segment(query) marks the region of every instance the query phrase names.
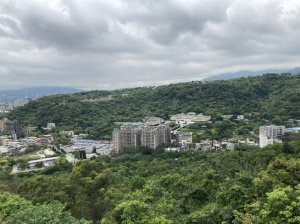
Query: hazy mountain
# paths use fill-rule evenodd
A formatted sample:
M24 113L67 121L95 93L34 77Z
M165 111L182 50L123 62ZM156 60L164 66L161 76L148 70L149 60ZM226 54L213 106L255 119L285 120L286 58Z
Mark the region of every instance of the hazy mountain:
M28 87L30 88L25 88L17 90L0 90L0 100L10 100L19 99L32 98L34 99L38 97L59 94L74 93L83 91L78 89L67 87Z
M221 74L206 78L205 80L209 81L214 80L225 80L238 78L242 77L255 76L270 73L284 73L299 74L300 72L300 67L294 67L296 68L288 69L275 69L263 70L255 71L245 70L236 72L228 73Z

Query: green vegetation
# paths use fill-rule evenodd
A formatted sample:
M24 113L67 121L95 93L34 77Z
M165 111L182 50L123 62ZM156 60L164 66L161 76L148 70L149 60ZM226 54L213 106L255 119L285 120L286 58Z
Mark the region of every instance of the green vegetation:
M259 124L263 124L267 122L278 124L282 124L290 118L300 118L300 75L292 75L284 74L280 75L272 74L267 74L262 76L236 79L236 80L205 82L207 83L197 82L175 84L153 88L149 87L111 91L94 91L69 95L60 95L44 97L25 106L17 109L8 115L11 120L16 119L23 125L45 126L49 122L55 122L59 130L73 130L77 133L87 133L93 138L110 139L112 130L114 127L114 122L121 121L141 121L144 116L157 116L166 119L173 114L193 111L197 113L202 113L213 116L213 120L217 122L220 114L249 114L250 118ZM109 95L113 98L108 101L93 102L93 103L83 101L89 99L103 97ZM224 133L226 137L229 134ZM239 130L243 132L246 130Z
M69 212L64 211L64 207L62 204L55 202L55 203L39 205L34 206L32 203L18 196L7 193L0 193L0 224L4 219L6 224L35 224L39 223L48 224L59 224L63 223L70 224L88 224L91 223L83 220L79 221L72 217Z
M284 143L270 146L262 149L252 146L243 145L236 147L234 151L214 152L187 151L166 153L162 150L150 150L146 147L140 147L136 150L128 149L124 155L117 157L102 156L88 160L83 160L71 166L64 158L57 160L54 166L32 172L25 172L13 175L9 174L15 161L7 157L0 157L0 223L88 223L85 219L97 224L185 224L202 223L263 224L300 223L300 135L289 134L283 137ZM289 118L300 119L300 76L267 74L263 76L205 83L197 82L178 84L153 88L141 88L112 91L95 91L70 95L61 95L42 98L14 111L9 115L11 119L17 119L24 125L34 125L43 126L49 122L55 122L58 127L55 132L62 130L73 130L78 133L84 132L95 138L111 138L111 132L115 121L139 121L145 116L158 116L166 119L173 114L192 111L213 116L213 123L196 124L185 127L185 131L194 131L194 141L210 138L218 139L236 137L245 137L258 138L253 132L257 133L258 125L267 123L284 124ZM244 114L249 122L242 122L232 119L225 121L219 116L223 114ZM56 139L55 145L68 143L69 139L62 137ZM93 98L97 99L111 95L110 101L87 101ZM25 169L28 164L25 157L18 161ZM75 156L85 158L84 153L80 152Z
M0 131L0 136L2 135L6 136L4 135L11 135L12 133L12 131L2 131L1 133Z
M27 153L25 154L30 153L42 150L43 149L47 148L47 146L45 145L39 145L33 144L35 145L30 145L26 148L25 153Z
M251 147L236 151L231 151L208 153L194 151L180 152L159 152L151 154L145 151L137 154L128 154L115 158L103 156L90 160L81 161L72 167L63 160L58 161L55 166L29 173L21 173L16 176L0 175L2 188L20 196L5 193L0 195L0 199L6 204L5 198L17 198L13 203L0 207L0 214L4 220L10 223L14 220L26 220L28 214L36 219L47 210L58 220L63 218L61 214L67 210L76 218L90 220L94 223L108 224L127 223L171 223L175 224L210 223L299 223L300 193L299 189L300 185L299 171L300 167L300 136L292 135L285 144L271 146L261 149ZM23 204L31 204L26 210L22 211ZM9 165L9 159L3 159L2 165L6 160ZM72 220L69 214L64 218ZM5 187L13 184L14 188ZM8 213L9 210L20 211ZM47 213L46 217L51 218Z

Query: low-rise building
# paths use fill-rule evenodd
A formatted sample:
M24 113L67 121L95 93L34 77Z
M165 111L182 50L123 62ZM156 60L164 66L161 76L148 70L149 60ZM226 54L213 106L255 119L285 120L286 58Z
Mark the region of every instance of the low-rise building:
M292 124L294 124L300 126L300 120L294 119L289 119L288 122Z
M60 158L61 157L49 157L51 158L46 158L35 160L28 161L29 168L35 168L37 164L42 163L43 163L44 167L47 167L54 164L54 162Z
M54 123L47 123L47 129L51 130L55 128L56 128L56 124Z
M2 156L9 155L11 151L10 151L8 147L4 146L0 146L0 155Z
M197 115L195 112L191 112L187 114L183 114L172 115L170 119L171 121L175 121L178 124L184 122L191 122L195 123L202 122L207 122L211 120L211 116L206 116L201 113Z
M178 143L180 144L181 148L188 148L190 144L194 143L192 141L193 132L179 132L176 137Z
M174 152L182 150L178 147L168 147L170 148L165 148L165 152Z
M286 132L296 133L300 133L300 127L295 127L293 128L288 128L287 127Z
M11 139L7 138L9 137L4 136L0 136L0 146L6 146L10 141L11 143Z
M153 126L161 124L164 122L164 119L157 117L145 117L143 120L144 124L148 126L151 125L149 126Z
M72 137L74 136L74 131L70 130L72 131L60 131L59 134L62 135Z
M38 130L38 127L36 126L29 126L26 128L27 134L29 132L33 132Z
M244 115L237 115L237 116L236 120L241 121L242 121L246 118L245 117Z

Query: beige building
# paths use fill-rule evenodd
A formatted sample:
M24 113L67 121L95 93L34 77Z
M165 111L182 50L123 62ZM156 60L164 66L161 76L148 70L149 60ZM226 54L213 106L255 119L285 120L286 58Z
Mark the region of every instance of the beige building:
M119 128L115 128L113 131L113 151L115 154L119 154L124 148L134 148L139 145L140 145L140 137L141 129L133 126L131 125L127 125L129 126L123 126Z
M141 145L149 147L153 149L156 149L159 145L164 144L169 144L171 141L171 131L168 125L161 125L157 126L147 126L142 129L141 138Z
M189 147L187 146L193 143L192 139L193 133L194 132L181 132L177 134L177 141L181 146L181 147L185 148Z
M155 149L161 144L165 143L166 144L170 143L171 139L171 133L170 129L168 125L160 125L158 126L146 126L142 127L128 126L124 126L117 128L113 130L113 150L115 154L119 154L123 149L136 147L141 145L149 147Z
M211 120L211 116L206 116L202 114L197 114L193 112L191 112L187 114L182 114L172 115L170 119L171 120L176 122L180 122L184 121L189 122L206 122Z
M70 130L72 131L60 131L59 134L62 135L72 137L74 136L74 131Z
M0 146L6 146L10 141L10 139L6 138L0 137Z
M157 117L145 117L143 120L144 124L148 126L149 125L159 125L163 123L165 121L161 118Z
M141 134L141 145L149 147L154 149L157 148L160 143L160 137L158 129L155 127L144 127Z

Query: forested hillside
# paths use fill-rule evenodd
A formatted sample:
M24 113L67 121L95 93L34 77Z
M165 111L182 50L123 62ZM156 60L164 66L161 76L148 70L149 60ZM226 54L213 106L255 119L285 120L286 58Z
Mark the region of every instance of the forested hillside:
M276 74L267 74L262 76L236 79L235 80L204 82L195 82L167 85L169 86L149 87L111 91L93 91L82 93L78 93L71 95L59 95L44 97L25 106L14 110L9 116L10 119L17 119L22 125L34 125L43 126L48 122L55 122L60 129L69 129L90 134L90 137L97 138L111 138L111 132L116 121L139 121L145 116L153 115L166 119L173 114L192 111L198 113L203 113L208 115L229 114L236 114L255 113L258 119L285 121L290 118L300 118L300 75Z
M7 223L43 223L47 224L60 223L86 223L86 221L75 221L70 213L78 219L90 220L94 223L111 224L179 224L207 223L260 224L270 223L274 224L291 223L300 223L300 178L299 174L300 166L300 136L290 136L288 141L281 145L275 145L262 149L247 149L232 151L209 153L193 151L167 153L155 151L150 154L129 154L116 158L112 158L103 156L90 160L81 161L72 166L62 159L58 161L54 167L50 167L45 170L15 175L8 175L10 164L9 160L1 159L0 186L0 217ZM11 193L2 193L7 190Z
M47 224L60 223L129 224L171 224L216 223L229 224L300 223L300 136L296 134L288 134L283 137L283 144L272 145L261 149L255 146L237 145L233 151L204 152L195 150L175 152L165 152L159 149L129 152L118 157L99 156L90 160L82 160L73 165L69 163L62 156L54 165L41 170L10 174L15 161L10 157L0 157L0 223L43 223ZM173 114L192 111L212 115L215 120L206 126L207 131L200 135L196 134L193 138L229 138L233 131L240 135L256 129L261 121L281 124L291 118L300 119L300 76L268 74L263 76L224 81L183 83L153 88L152 87L110 91L94 91L69 95L59 95L42 98L12 112L9 119L18 119L23 125L35 125L44 126L48 122L55 122L59 129L72 129L78 132L84 132L95 138L110 138L115 121L137 121L148 115L158 116L166 119ZM251 114L249 123L230 120L219 122L220 114ZM190 131L200 129L202 124L196 124L185 127Z

